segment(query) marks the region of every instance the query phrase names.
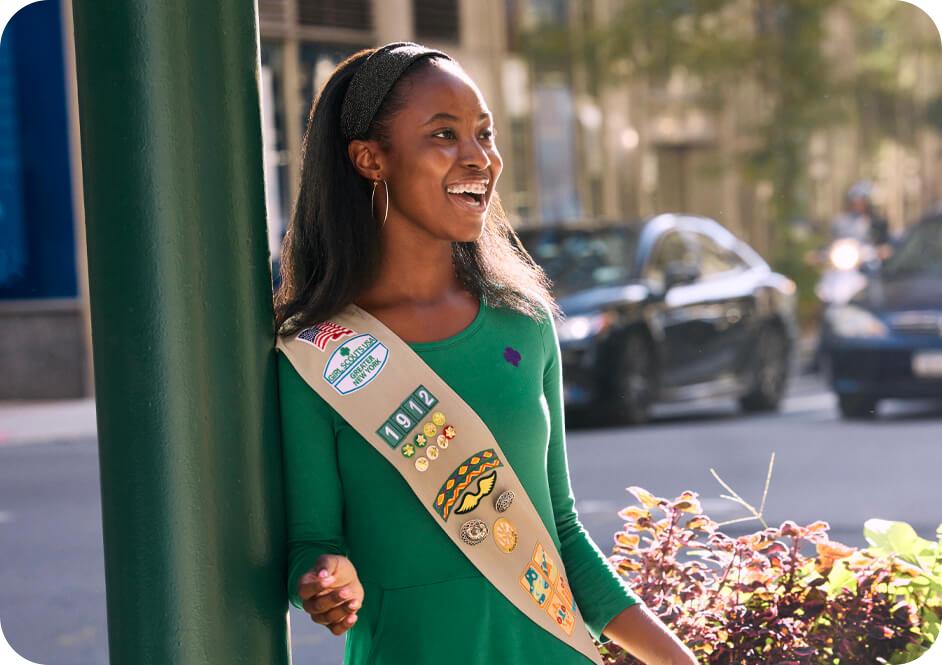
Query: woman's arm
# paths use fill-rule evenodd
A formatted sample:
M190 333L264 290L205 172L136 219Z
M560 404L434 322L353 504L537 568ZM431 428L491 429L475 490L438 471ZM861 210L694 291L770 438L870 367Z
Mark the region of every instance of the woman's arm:
M698 661L694 655L647 606L640 604L625 609L606 626L603 633L620 647L647 665L696 665Z
M562 379L559 345L552 319L540 324L544 351L543 391L547 406L550 424L547 458L547 472L556 529L560 543L560 553L573 595L591 636L603 643L609 641L602 631L613 618L625 609L642 603L641 599L616 572L586 531L576 513L569 475L565 437Z
M304 381L282 353L277 353L280 409L288 543L288 571L287 590L290 602L300 609L305 609L297 587L301 577L312 569L323 554L347 555L342 534L343 494L337 465L336 442L331 408Z
M610 640L649 665L696 665L693 655L650 610L613 568L587 533L577 516L569 476L566 447L561 363L558 337L551 320L542 326L546 362L544 374L544 394L550 414L551 426L547 465L556 524L561 544L561 552L571 588L590 633L603 644Z

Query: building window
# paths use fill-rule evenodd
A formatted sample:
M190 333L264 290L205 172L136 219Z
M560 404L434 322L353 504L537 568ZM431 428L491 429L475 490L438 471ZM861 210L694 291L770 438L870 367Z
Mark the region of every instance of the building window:
M414 26L416 38L420 41L425 39L455 42L459 42L459 13L457 0L415 0L413 8Z
M367 0L298 0L297 9L299 23L303 25L322 26L368 31L372 29L371 3Z

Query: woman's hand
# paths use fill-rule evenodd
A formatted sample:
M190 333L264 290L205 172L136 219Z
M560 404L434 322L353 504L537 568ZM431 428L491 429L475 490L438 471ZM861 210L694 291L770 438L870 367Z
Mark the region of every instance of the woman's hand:
M646 605L636 604L624 610L611 620L602 633L629 653L648 665L697 665L698 661L694 655Z
M324 625L335 635L340 635L350 628L357 620L356 611L362 606L364 591L352 562L346 557L340 555L326 554L320 557L313 568L302 576L299 581L298 590L304 608L315 623Z

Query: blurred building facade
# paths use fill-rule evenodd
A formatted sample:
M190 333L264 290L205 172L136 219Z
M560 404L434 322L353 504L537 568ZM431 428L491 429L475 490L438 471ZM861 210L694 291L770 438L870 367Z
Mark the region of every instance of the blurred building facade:
M725 92L721 107L708 108L698 102L703 83L680 68L661 80L624 77L622 83L601 85L578 60L545 67L528 55L524 46L527 32L543 24L564 26L578 51L579 39L591 39L592 29L610 23L627 0L257 0L261 46L261 101L270 246L274 260L298 190L302 140L312 102L334 67L351 52L393 41L412 40L449 52L478 83L494 115L505 168L498 186L503 206L516 226L598 218L629 221L668 210L712 216L766 254L770 248L769 185L748 180L731 165L749 141L748 125L761 105L761 91L747 79ZM0 53L0 368L0 399L89 396L92 386L77 114L69 0L48 0L22 9L4 32ZM922 131L911 146L886 144L874 160L864 157L859 127L848 125L815 134L804 166L812 178L809 214L825 219L839 211L848 184L865 176L877 182L878 201L898 228L942 197L942 145L937 134ZM936 74L939 58L902 63L899 74L927 97L942 93ZM848 18L837 12L828 17L828 44L848 63L855 57ZM728 30L749 30L748 5L726 17ZM913 30L935 30L924 15L914 14Z
M19 11L4 29L0 43L0 378L0 399L47 399L77 397L91 393L90 340L84 266L84 232L81 222L80 183L75 171L78 165L74 80L70 61L71 15L55 0L30 4Z

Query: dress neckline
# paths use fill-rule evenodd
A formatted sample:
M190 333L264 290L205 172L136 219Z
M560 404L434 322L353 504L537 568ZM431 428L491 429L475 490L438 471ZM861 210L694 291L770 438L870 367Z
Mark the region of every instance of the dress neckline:
M409 347L416 351L425 351L434 350L450 346L460 342L472 336L479 330L483 323L486 315L487 303L483 293L479 298L479 310L475 317L469 325L462 330L448 337L438 340L423 342L405 342Z

